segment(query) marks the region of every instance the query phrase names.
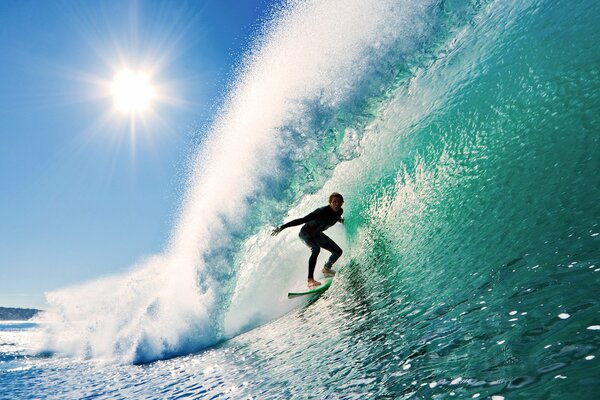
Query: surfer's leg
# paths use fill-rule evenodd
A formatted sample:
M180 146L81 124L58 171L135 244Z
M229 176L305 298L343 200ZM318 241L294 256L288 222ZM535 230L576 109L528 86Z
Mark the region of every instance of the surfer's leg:
M305 234L301 231L299 236L307 246L311 249L311 253L308 264L308 280L314 280L314 272L321 246L314 240L315 238L311 236Z
M320 253L320 247L317 245L313 245L315 246L311 246L311 255L309 259L308 272L308 278L309 280L314 279L314 272L319 253Z
M317 241L318 245L331 253L331 255L328 260L325 264L325 268L331 269L334 263L340 258L344 251L330 238L322 233L317 236Z

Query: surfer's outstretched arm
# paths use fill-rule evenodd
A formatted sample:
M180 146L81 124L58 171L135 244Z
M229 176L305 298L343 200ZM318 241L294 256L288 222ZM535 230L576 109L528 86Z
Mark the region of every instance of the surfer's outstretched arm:
M289 227L296 226L303 224L319 217L319 212L318 214L316 211L309 214L304 217L293 220L284 224L273 229L271 234L272 236L276 236L278 234L283 230Z

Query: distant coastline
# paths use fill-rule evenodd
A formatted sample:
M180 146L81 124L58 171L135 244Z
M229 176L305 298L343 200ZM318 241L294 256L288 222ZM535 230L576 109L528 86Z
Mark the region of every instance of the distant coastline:
M0 321L4 320L25 321L30 319L37 315L41 310L36 309L24 308L18 308L0 307Z

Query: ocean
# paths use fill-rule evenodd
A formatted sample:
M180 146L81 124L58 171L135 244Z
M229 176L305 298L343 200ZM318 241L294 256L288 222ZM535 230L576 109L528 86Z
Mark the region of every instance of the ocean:
M591 0L473 1L348 0L344 1L293 1L272 15L252 43L210 128L198 132L197 156L190 162L189 179L167 249L120 274L48 294L49 310L31 324L1 323L0 332L0 399L365 399L590 399L600 396L600 50L600 3ZM286 293L305 284L308 253L293 227L272 238L270 229L325 204L331 191L343 193L345 222L326 231L344 250L333 285L321 296L288 300Z

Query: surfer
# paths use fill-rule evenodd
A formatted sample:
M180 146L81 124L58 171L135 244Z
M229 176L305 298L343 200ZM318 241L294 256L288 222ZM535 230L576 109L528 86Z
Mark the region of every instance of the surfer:
M313 288L322 284L314 279L314 272L318 256L322 248L332 253L331 254L322 271L325 277L333 277L336 273L332 268L333 264L339 259L343 252L342 250L333 240L322 232L332 226L337 222L344 223L342 216L343 212L342 206L344 201L343 197L340 193L334 192L329 197L329 205L319 208L302 218L293 220L275 228L272 232L272 236L276 236L284 229L294 226L304 224L300 230L299 236L306 245L311 249L311 253L308 264L308 287Z

